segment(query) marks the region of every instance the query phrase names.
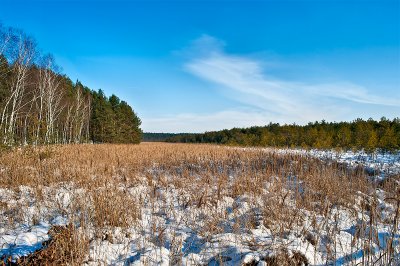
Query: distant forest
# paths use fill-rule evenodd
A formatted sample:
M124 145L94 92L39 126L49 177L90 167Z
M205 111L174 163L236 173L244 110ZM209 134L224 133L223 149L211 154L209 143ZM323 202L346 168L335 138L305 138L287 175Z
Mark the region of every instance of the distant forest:
M369 153L378 149L385 151L397 151L400 147L400 119L396 118L391 120L382 117L379 122L372 119L365 120L357 119L351 122L339 122L329 123L324 121L311 123L304 126L294 124L290 125L281 125L277 123L271 123L267 126L244 128L235 128L228 130L209 132L202 134L192 134L178 135L171 137L165 141L170 142L195 143L212 143L229 145L250 146L296 147L328 149L332 148L353 149L363 149Z
M55 63L53 56L49 54L41 54L34 39L21 30L5 27L0 24L0 145L48 144L59 143L105 142L112 143L139 143L141 139L140 120L129 105L114 95L107 97L101 90L97 92L90 89L79 82L72 82L67 76L60 73L59 68Z
M164 142L169 139L172 138L179 136L189 135L189 133L154 133L146 132L144 133L143 134L142 141L147 142Z

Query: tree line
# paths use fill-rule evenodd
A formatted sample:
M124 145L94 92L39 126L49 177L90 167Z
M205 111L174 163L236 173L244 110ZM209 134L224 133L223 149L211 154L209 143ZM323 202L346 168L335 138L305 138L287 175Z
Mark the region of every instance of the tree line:
M90 89L78 81L73 83L66 75L61 74L52 55L41 53L34 39L21 30L0 25L0 144L5 145L47 144L64 143L100 142L139 143L141 138L140 120L132 109L125 101L121 101L117 96L106 97L101 90L97 92Z
M168 139L178 136L190 134L188 133L160 133L144 132L143 134L142 141L147 142L164 142Z
M395 151L400 149L400 119L396 118L391 120L384 117L377 121L371 119L365 120L361 119L357 119L351 122L335 122L317 121L303 126L294 124L290 125L281 125L278 123L271 123L266 126L258 126L247 128L235 128L227 130L208 132L201 134L197 134L179 135L171 137L165 141L170 142L197 143L213 143L230 145L251 146L294 147L328 149L332 148L351 149L363 149L368 152L372 152L378 149L385 151Z

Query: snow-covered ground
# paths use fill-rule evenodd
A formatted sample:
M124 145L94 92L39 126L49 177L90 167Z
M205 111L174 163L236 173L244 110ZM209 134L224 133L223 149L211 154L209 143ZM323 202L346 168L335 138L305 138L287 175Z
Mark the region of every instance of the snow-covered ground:
M398 174L400 173L400 152L390 153L377 152L373 153L367 153L363 151L346 151L324 150L313 149L309 150L297 149L278 149L278 153L293 153L307 155L326 160L333 160L341 163L345 163L349 165L354 167L359 166L364 166L368 172L378 174L377 178L382 178L387 175Z
M367 240L372 235L370 258L379 263L380 254L384 254L388 239L392 239L397 261L393 265L400 262L400 228L394 228L391 222L380 222L370 227L371 216L361 208L361 203L368 196L358 191L356 197L360 203L350 208L346 206L333 206L328 214L323 215L306 209L298 209L290 198L281 200L271 193L274 181L264 183L260 195L243 194L237 197L223 196L216 202L204 200L204 205L190 203L182 204L193 193L186 187L177 187L174 183L155 178L154 183L150 186L146 177L140 177L137 185L128 187L123 185L114 189L123 191L126 195L141 203L140 219L130 226L123 228L118 227L102 229L102 233L111 236L106 238L95 238L90 243L90 251L84 264L91 265L107 264L118 265L167 265L171 264L186 265L239 265L249 263L266 264L267 259L277 255L284 250L289 257L299 252L313 265L352 265L363 262L367 256L362 252ZM41 248L41 243L49 239L48 231L52 225L66 225L72 218L68 211L75 198L85 196L85 191L81 188L76 188L73 183L43 187L42 203L38 204L33 188L20 186L17 192L6 189L0 189L0 202L7 204L2 213L13 210L18 213L18 217L3 219L0 230L0 257L12 256L14 260ZM361 164L378 171L379 175L400 173L400 154L378 154L371 156L361 152L349 152L290 150L280 149L278 153L295 153L347 163L352 166ZM272 202L276 204L276 210L284 208L295 213L298 220L289 221L291 216L282 217L282 224L276 224L276 228L267 228L265 207ZM375 192L377 203L378 217L392 219L396 209L395 204L386 200L387 196L385 191L378 188ZM280 225L289 226L290 230L278 230ZM87 235L95 235L89 227ZM175 177L164 176L167 181ZM190 189L202 190L201 186ZM282 193L291 191L287 187ZM283 215L278 212L270 215ZM158 169L149 169L153 173ZM204 191L205 198L208 192Z

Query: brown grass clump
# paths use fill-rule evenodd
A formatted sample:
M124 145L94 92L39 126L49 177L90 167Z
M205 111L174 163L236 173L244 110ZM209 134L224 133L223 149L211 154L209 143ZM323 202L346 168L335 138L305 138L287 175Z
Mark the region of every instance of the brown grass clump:
M264 260L268 266L305 266L309 265L309 263L307 259L304 255L297 251L293 252L293 254L289 255L287 250L280 250L278 253L271 256L267 256Z
M129 197L126 192L122 191L117 188L111 188L107 187L107 188L92 192L93 206L93 216L92 220L96 228L113 227L127 227L133 224L140 216L140 210L133 199Z
M50 240L43 242L41 249L25 257L20 258L14 263L10 262L10 265L76 265L80 265L85 259L87 255L86 250L88 249L89 243L87 239L71 224L64 226L54 226L49 230Z

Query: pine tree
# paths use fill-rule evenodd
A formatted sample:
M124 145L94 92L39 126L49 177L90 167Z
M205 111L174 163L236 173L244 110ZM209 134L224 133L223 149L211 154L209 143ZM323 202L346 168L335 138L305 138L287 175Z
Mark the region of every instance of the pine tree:
M366 152L370 153L374 152L378 145L378 138L377 133L373 130L371 130L369 134L369 139L365 148Z
M383 135L379 143L380 148L384 150L385 151L394 151L399 148L398 140L396 137L396 135L393 127L387 127L385 130Z
M347 149L351 147L352 135L350 128L346 125L343 126L339 128L337 135L337 146L340 147L345 148Z

